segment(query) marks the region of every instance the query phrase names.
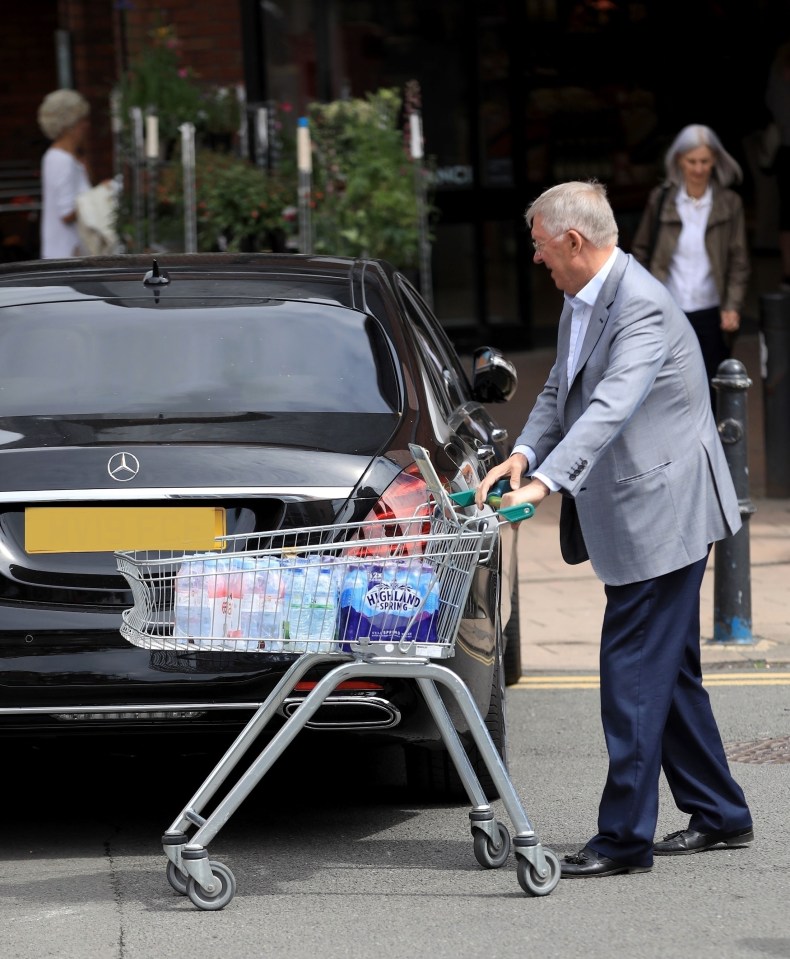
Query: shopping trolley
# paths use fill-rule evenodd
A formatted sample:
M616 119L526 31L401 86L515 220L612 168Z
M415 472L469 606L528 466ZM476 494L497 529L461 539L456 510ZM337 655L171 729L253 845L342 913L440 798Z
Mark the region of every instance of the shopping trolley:
M367 521L221 537L212 552L117 551L117 565L130 584L135 605L123 613L121 633L129 642L147 649L208 652L237 651L296 655L291 665L163 835L167 881L202 910L221 910L235 896L236 880L228 866L209 857L208 845L340 682L363 677L414 679L429 709L473 807L469 814L475 858L483 868L499 868L515 850L519 886L530 896L549 895L561 877L558 857L540 843L465 682L439 661L451 657L475 567L490 556L502 522L518 522L535 512L531 505L464 515L474 503L474 491L446 494L424 449L410 446L430 492L425 506L408 519ZM316 665L333 663L209 813L207 806L307 672ZM514 837L495 816L437 688L441 685L455 700L513 826Z

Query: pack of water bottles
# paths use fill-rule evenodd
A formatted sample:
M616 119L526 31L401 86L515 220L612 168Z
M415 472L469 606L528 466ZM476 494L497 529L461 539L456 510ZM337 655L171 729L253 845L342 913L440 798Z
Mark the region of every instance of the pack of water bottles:
M174 637L192 645L215 649L234 649L238 651L303 653L324 650L336 642L340 573L331 557L269 556L248 557L241 555L222 556L192 556L181 564L174 582Z
M433 567L418 557L385 561L357 560L330 554L311 553L307 555L199 555L183 560L174 578L173 635L177 643L202 648L275 653L345 652L369 643L436 643L441 591Z
M437 628L440 605L440 588L433 568L418 558L380 563L350 565L344 576L340 600L339 640L343 651L351 651L354 643L437 643Z

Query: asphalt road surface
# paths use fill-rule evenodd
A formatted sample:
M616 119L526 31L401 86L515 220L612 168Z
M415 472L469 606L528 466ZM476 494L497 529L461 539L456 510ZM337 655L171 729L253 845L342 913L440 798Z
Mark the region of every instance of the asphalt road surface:
M659 859L650 874L561 882L546 898L527 897L518 885L513 854L501 869L483 870L474 857L466 805L440 805L417 801L404 791L398 751L335 747L325 734L302 734L215 838L209 853L235 872L237 894L222 912L201 911L167 884L160 837L210 771L218 753L200 742L124 744L120 739L41 749L4 743L0 817L0 954L5 959L192 959L369 959L464 959L541 956L581 959L754 959L790 956L790 753L790 694L786 685L746 686L711 687L711 695L728 748L747 760L732 763L752 805L757 838L752 848ZM597 804L606 769L596 687L573 689L516 688L508 694L511 777L542 844L561 855L578 849L595 831ZM663 780L659 834L686 826L687 818L673 807ZM510 825L500 802L494 803L498 817Z

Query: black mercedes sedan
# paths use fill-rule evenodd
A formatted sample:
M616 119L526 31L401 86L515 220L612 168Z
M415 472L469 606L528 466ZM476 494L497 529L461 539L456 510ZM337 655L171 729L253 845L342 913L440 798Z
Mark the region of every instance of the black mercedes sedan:
M384 261L305 255L168 253L14 263L0 266L0 736L50 737L88 733L237 732L294 660L292 655L140 649L121 636L122 613L133 603L129 585L117 568L115 551L134 545L165 516L181 530L206 521L229 536L412 515L427 493L409 445L424 447L448 491L466 491L508 453L506 432L493 421L486 406L509 400L516 388L515 368L496 350L481 345L465 369L443 329L408 278ZM450 665L466 682L501 754L506 756L505 690L521 673L516 583L516 527L505 524L496 549L476 568ZM307 724L311 735L361 734L404 745L411 785L449 794L458 782L424 702L408 681L383 679L338 688ZM309 674L282 706L283 718L294 710L316 679ZM463 736L463 718L452 716Z

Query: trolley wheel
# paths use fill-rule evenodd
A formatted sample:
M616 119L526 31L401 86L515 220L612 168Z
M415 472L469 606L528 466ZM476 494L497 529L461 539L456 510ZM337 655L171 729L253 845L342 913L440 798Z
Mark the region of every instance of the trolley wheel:
M560 878L560 865L558 857L551 850L544 850L544 854L548 868L548 872L545 878L540 877L532 865L526 858L519 856L517 866L517 876L519 884L525 893L535 896L544 896L549 894L556 886Z
M218 880L218 889L213 893L209 893L190 876L187 882L187 894L194 905L203 910L217 911L223 908L232 900L236 890L236 883L234 875L230 869L222 863L211 860L209 864L214 878Z
M167 880L173 889L180 895L187 895L188 876L184 873L170 860L167 865L166 876Z
M508 829L497 820L495 824L499 840L496 846L485 830L477 828L473 831L474 853L479 864L485 868L499 868L507 861L511 848L511 839Z

